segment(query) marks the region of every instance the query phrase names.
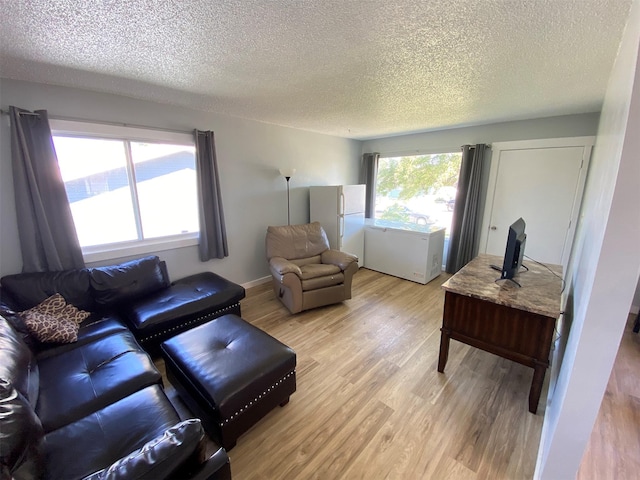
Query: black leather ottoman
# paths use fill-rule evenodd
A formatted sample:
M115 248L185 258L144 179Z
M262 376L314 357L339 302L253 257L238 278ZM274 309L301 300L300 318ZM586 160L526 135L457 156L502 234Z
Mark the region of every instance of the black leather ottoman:
M167 377L192 412L201 419L207 433L222 444L228 451L235 446L237 438L278 405L283 406L289 401L289 397L296 389L295 369L296 365L296 355L292 349L235 315L229 314L218 318L180 334L164 342L161 347L166 367Z

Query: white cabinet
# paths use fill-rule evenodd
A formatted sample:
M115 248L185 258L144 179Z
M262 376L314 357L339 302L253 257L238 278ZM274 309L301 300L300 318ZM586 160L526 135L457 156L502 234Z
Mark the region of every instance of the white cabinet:
M427 283L437 277L442 271L442 262L444 243L444 228L370 219L366 221L364 267L423 284Z

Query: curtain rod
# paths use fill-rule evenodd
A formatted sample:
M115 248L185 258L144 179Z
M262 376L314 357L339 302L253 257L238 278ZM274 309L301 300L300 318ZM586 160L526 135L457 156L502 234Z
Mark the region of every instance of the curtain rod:
M193 130L189 131L159 127L145 125L131 124L119 122L112 122L79 118L48 115L50 120L56 120L88 123L135 128L150 130L154 130L166 132L185 134L193 134ZM29 112L19 112L19 115L39 116L39 113ZM0 108L0 115L9 115L9 111Z
M461 148L464 148L464 146L469 146L471 148L475 148L477 144L464 144L466 145L462 145ZM485 144L485 148L493 149L491 144Z
M41 114L33 112L28 112L24 111L23 113L22 111L18 114L21 115L38 116ZM1 109L0 110L0 114L3 115L9 115L9 111L8 111Z

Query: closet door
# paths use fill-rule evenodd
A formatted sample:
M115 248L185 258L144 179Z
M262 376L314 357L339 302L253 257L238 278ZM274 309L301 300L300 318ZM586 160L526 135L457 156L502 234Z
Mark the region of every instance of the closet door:
M583 192L594 137L580 137L530 141L494 143L492 147L492 160L480 247L480 251L499 256L504 256L509 225L522 216L526 223L527 241L525 251L526 255L540 262L567 265Z

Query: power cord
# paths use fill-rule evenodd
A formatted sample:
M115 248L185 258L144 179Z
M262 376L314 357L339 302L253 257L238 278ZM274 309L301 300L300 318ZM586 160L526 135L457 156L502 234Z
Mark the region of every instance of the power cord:
M544 267L545 268L555 276L560 279L562 283L561 294L563 293L566 286L566 283L564 279L545 264L532 258L525 254L524 257Z

